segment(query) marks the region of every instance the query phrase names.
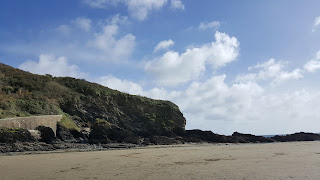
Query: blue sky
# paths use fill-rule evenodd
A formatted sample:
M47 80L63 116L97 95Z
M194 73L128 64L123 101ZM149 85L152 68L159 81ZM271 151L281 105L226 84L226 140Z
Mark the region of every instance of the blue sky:
M51 74L55 76L70 76L86 79L122 91L158 99L171 100L179 106L187 120L187 129L198 128L224 134L230 134L235 131L258 134L280 134L300 131L319 132L320 122L320 89L319 85L320 57L320 4L318 0L301 1L295 0L244 1L231 0L225 1L203 0L199 1L189 0L64 0L47 1L38 0L1 0L0 5L0 62L37 74Z

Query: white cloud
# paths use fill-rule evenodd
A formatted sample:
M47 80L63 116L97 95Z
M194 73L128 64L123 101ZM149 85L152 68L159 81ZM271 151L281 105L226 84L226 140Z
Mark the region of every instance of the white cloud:
M184 6L181 0L171 0L171 7L175 9L180 9L184 10L185 7Z
M71 20L69 24L65 24L58 26L55 30L60 33L66 36L68 36L72 33L70 32L74 32L75 28L79 28L87 32L90 31L91 25L91 19L82 17L78 17L77 19Z
M135 45L135 36L130 33L123 36L119 38L117 38L117 36L119 29L118 23L123 22L123 19L119 18L119 16L114 16L116 17L112 18L111 23L104 25L101 32L97 33L95 33L93 40L89 40L88 45L97 49L98 50L103 52L102 61L119 61L127 59L130 56L134 49Z
M320 61L312 60L308 61L304 66L304 69L308 71L309 72L314 72L319 69L320 69Z
M143 20L147 18L148 13L153 10L157 10L164 6L167 2L167 0L130 0L126 1L128 5L128 9L131 15L132 16L137 19L139 20Z
M162 49L166 49L171 46L174 45L174 41L170 39L169 40L165 40L158 43L156 47L154 48L154 52L156 52Z
M41 54L39 57L39 61L30 61L30 60L23 63L19 66L20 69L31 72L32 73L44 75L45 74L50 74L54 76L68 76L72 77L81 78L87 77L87 74L83 73L79 70L78 66L74 65L69 65L66 57L59 57L57 58L53 55L45 54Z
M84 2L94 8L105 8L109 5L116 5L120 3L126 5L131 16L136 19L139 20L143 20L147 18L149 12L155 10L157 10L161 8L166 4L168 0L84 0Z
M299 79L303 78L303 71L299 68L297 68L291 71L286 71L284 70L288 63L289 62L278 61L278 62L273 59L269 59L271 60L265 62L261 64L259 62L256 66L252 67L247 68L251 71L255 70L259 70L258 72L254 73L248 73L239 75L235 78L236 82L246 82L255 81L253 82L260 81L266 81L270 82L271 85L277 85L283 82L293 79Z
M86 31L90 31L91 25L91 19L80 17L78 18L76 18L73 22L75 25L82 29Z
M135 36L129 32L126 32L123 27L129 24L126 16L115 15L107 18L107 19L99 21L92 21L91 19L80 17L69 21L69 23L61 25L56 28L44 31L33 41L29 43L22 43L11 45L5 45L6 52L24 54L31 56L38 55L44 53L51 53L60 56L65 56L71 60L95 62L122 63L130 62L130 57L135 48Z
M114 1L110 0L83 0L83 2L94 8L105 8L107 3L111 3Z
M60 25L60 26L56 28L56 31L64 35L69 35L71 31L71 30L70 26L66 25Z
M187 49L184 53L180 54L178 52L170 51L167 52L160 57L150 61L146 63L145 68L146 71L154 76L157 80L159 85L170 86L176 86L182 83L197 79L203 74L206 69L207 64L211 65L215 68L221 67L233 61L237 58L239 51L239 43L235 37L231 37L224 33L216 32L215 37L216 41L212 42L209 44L205 44L197 48L193 48Z
M208 23L206 22L201 22L198 28L201 30L210 29L212 29L217 30L220 26L220 22L216 21L213 21Z
M318 132L314 125L319 126L320 122L317 121L320 117L317 113L320 109L316 104L320 102L320 93L301 89L296 90L290 89L284 93L280 93L277 89L271 88L271 90L254 82L236 83L229 85L224 81L225 75L213 77L205 82L195 82L191 85L179 96L170 100L178 104L187 119L187 127L211 130L215 132L226 134L230 134L235 131L258 134L269 134L290 133L302 131ZM222 127L216 125L222 123Z
M111 75L107 76L104 76L99 78L97 82L98 83L104 86L124 92L135 95L140 95L144 94L142 88L139 84L126 80L122 80Z
M307 62L304 66L304 69L307 71L312 73L318 71L316 70L320 69L320 51L318 51L317 56L316 54L315 60L311 60Z
M313 27L312 32L315 32L318 26L320 26L320 17L316 17L318 18L315 18Z

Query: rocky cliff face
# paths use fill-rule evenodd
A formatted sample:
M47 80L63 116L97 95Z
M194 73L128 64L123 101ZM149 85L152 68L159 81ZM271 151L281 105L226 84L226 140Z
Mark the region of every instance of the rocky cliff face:
M101 127L107 129L106 133L102 137L112 136L110 129L116 129L124 133L132 134L135 136L147 137L156 135L165 136L173 136L184 132L186 121L179 109L176 105L168 101L155 100L144 97L131 95L107 88L97 84L78 79L66 77L53 77L49 75L42 76L29 73L0 63L0 118L14 117L36 115L64 114L64 118L61 123L68 129L75 129L79 130L83 127Z

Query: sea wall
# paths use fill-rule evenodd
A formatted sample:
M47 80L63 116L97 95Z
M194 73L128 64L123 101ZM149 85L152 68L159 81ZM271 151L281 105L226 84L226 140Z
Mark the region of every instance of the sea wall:
M62 117L62 115L46 115L44 116L38 116L24 117L10 118L4 119L0 119L0 125L1 127L14 128L21 128L29 130L35 130L37 127L42 125L43 126L50 127L56 135L57 126L57 122L61 121Z

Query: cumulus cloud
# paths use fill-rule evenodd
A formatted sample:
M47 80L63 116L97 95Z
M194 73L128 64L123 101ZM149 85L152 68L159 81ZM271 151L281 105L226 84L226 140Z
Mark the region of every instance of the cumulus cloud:
M285 69L288 63L289 62L280 61L276 61L275 59L271 59L263 63L259 63L255 66L247 68L251 71L258 70L258 72L254 73L248 73L239 75L236 77L236 81L239 82L260 81L267 81L271 83L269 84L276 85L277 85L283 82L293 79L299 79L303 78L303 71L299 68L297 68L291 71L286 71Z
M316 59L313 59L309 61L304 65L304 69L309 72L313 73L317 71L319 68L320 70L320 52L319 50L315 58Z
M216 21L211 21L213 22L201 22L198 28L201 30L212 29L217 30L220 26L220 22Z
M225 75L220 75L207 80L203 82L195 82L188 87L181 95L170 100L177 103L192 126L186 125L188 127L212 130L219 133L230 134L235 131L247 132L257 134L266 134L291 133L301 131L308 131L317 132L317 129L309 125L315 123L320 126L320 124L317 120L320 116L314 113L320 109L316 105L320 100L315 100L320 97L320 93L306 90L302 88L300 89L290 89L286 92L281 93L275 89L267 90L268 88L254 82L250 82L227 84L225 81ZM219 126L220 122L224 126Z
M160 9L161 8L166 4L168 0L84 0L83 2L89 5L94 8L105 8L109 6L107 5L112 5L123 4L127 6L129 12L132 17L138 20L143 20L147 18L149 12ZM179 2L175 4L179 5Z
M90 31L91 25L91 19L82 17L78 17L80 18L76 18L73 22L75 25L82 29L86 31Z
M316 17L318 18L315 18L313 27L312 32L315 32L316 30L320 25L320 17Z
M60 33L64 35L70 35L70 34L75 28L79 28L85 31L90 31L91 25L91 19L82 17L78 17L77 19L71 20L69 24L63 24L58 26L55 30Z
M166 49L171 46L174 45L174 41L170 39L169 40L165 40L158 43L156 47L155 47L153 52L156 52L162 49Z
M109 76L104 76L99 78L97 81L97 83L110 88L113 89L120 90L118 91L129 93L135 95L140 95L144 94L144 93L141 86L138 84L128 80L122 80L111 75L107 75Z
M69 35L71 31L71 30L70 26L66 25L61 25L57 27L56 30L58 32L64 35Z
M181 0L171 0L171 7L175 9L180 9L184 10L185 7L184 6Z
M23 63L19 66L20 69L31 72L32 73L44 75L45 74L50 74L54 76L67 76L79 78L84 78L88 75L84 73L79 70L78 66L74 65L69 65L66 57L60 57L56 58L54 55L46 54L41 54L38 61L34 61L30 60Z
M150 97L156 99L170 99L179 95L181 93L176 91L168 92L166 89L162 88L155 87L153 88L148 90L144 90L142 86L139 84L129 80L124 79L120 79L111 75L107 75L109 76L104 76L97 79L96 82L104 86L121 91L122 92L128 93L134 95L138 95Z
M135 46L135 36L130 33L118 38L117 39L118 30L119 32L119 27L118 23L122 22L124 20L118 17L120 16L115 16L111 21L111 22L103 26L102 31L97 33L95 33L93 40L89 40L88 45L95 48L100 51L102 51L104 55L101 60L106 61L120 61L125 59L129 57L133 51Z
M29 43L21 43L12 45L8 45L5 47L7 52L31 55L38 55L44 53L51 53L60 56L65 56L71 60L95 62L121 63L128 62L132 53L135 48L135 36L129 32L125 31L123 27L129 24L127 16L113 15L104 20L94 21L88 18L80 17L74 19L53 29L48 29L44 31L33 41Z
M201 46L196 48L191 48L187 49L184 53L180 54L178 52L170 51L167 52L160 57L147 62L145 66L145 70L156 78L159 85L170 86L176 86L182 83L197 79L203 74L206 69L206 65L208 64L215 68L221 67L235 60L239 53L239 43L235 37L231 37L224 33L216 32L215 37L216 41Z

